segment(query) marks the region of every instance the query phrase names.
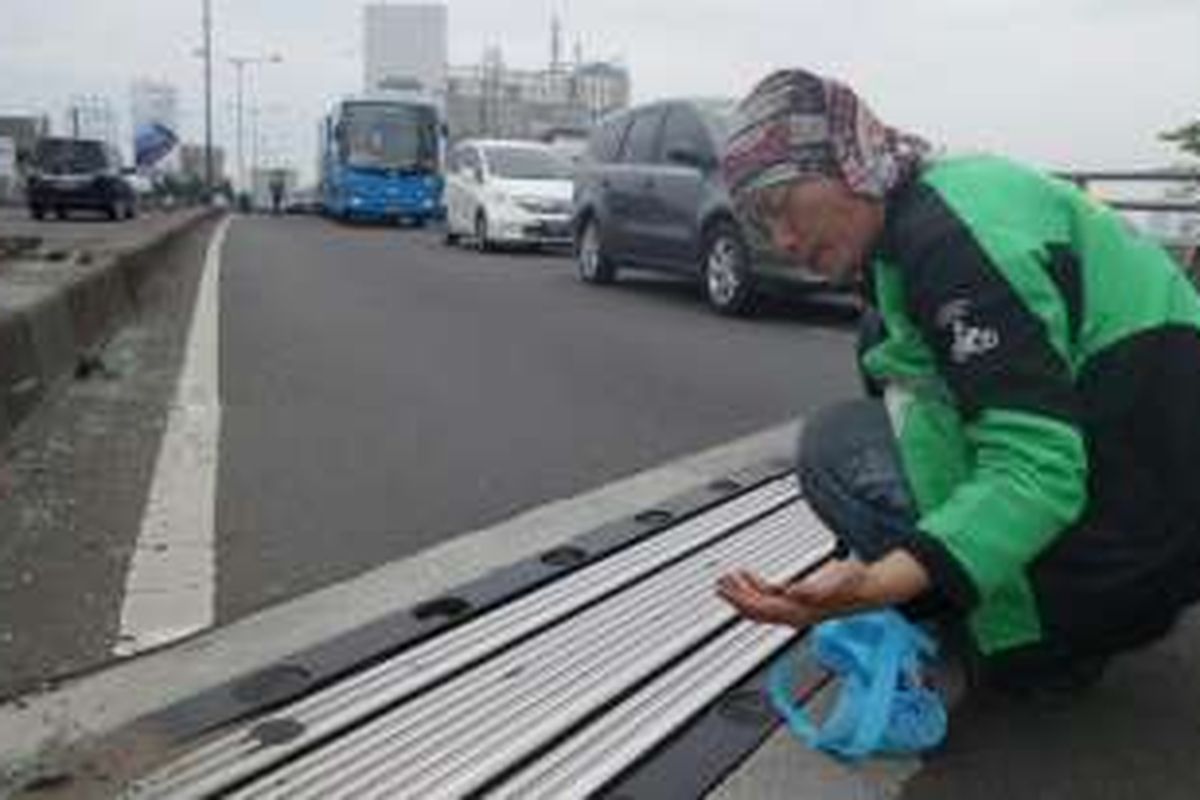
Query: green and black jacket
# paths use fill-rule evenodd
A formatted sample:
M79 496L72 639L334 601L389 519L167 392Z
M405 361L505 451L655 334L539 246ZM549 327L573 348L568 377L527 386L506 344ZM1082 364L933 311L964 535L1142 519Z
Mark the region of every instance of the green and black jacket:
M1079 649L1116 649L1141 640L1138 630L1159 630L1178 608L1200 594L1200 409L1200 299L1182 272L1159 246L1132 231L1120 217L1068 184L999 158L969 157L935 162L888 199L885 231L872 269L871 292L887 329L886 338L863 356L865 371L888 387L885 396L905 471L920 514L914 553L929 569L940 592L966 612L972 637L983 655L993 656L1057 640Z

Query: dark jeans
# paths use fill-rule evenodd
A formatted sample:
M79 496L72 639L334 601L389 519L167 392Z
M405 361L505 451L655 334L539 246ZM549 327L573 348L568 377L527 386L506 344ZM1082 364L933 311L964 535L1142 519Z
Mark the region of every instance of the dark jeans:
M807 422L798 445L797 474L806 498L815 513L837 537L841 555L853 554L867 563L878 560L916 535L917 511L901 467L897 446L883 403L876 400L858 400L835 405L819 412ZM951 609L936 591L932 591L901 608L910 617L923 618L947 614Z
M917 511L901 467L898 448L882 401L857 399L821 411L806 422L798 447L797 475L810 507L836 536L843 554L852 553L865 562L874 562L916 535ZM1094 654L1083 655L1069 651L1060 643L1050 642L982 662L968 643L962 611L951 606L935 589L900 608L909 618L933 619L938 623L944 642L963 656L973 683L980 681L1019 692L1036 687L1071 688L1098 677L1104 659Z
M913 536L916 522L916 510L901 467L896 443L882 401L860 400L843 403L823 410L807 422L798 445L797 474L807 500L815 512L835 534L843 546L864 561L875 561Z

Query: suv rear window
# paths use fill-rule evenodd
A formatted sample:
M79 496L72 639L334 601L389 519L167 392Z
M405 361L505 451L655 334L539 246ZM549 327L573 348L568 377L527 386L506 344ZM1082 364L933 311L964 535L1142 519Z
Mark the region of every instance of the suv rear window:
M590 157L595 161L604 163L617 161L624 136L631 118L628 114L621 114L606 121L599 126L589 141L588 149Z
M663 153L669 158L673 150L685 150L705 158L714 158L715 154L709 133L695 113L689 107L675 106L669 112L663 129Z
M98 141L63 139L45 139L38 142L35 151L34 160L37 167L43 171L52 174L79 173L87 173L103 171L109 166L105 145Z
M635 118L622 149L622 161L643 164L655 163L658 159L658 139L664 112L660 107L639 112Z

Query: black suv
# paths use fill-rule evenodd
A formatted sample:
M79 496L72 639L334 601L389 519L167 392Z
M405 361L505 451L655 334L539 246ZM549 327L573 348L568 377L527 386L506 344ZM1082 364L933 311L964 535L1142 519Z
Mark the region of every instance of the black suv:
M676 101L658 102L618 113L601 122L589 141L588 153L575 177L574 230L577 269L582 280L596 284L613 282L619 265L656 268L684 273L701 279L712 308L724 314L749 313L760 291L776 289L809 290L830 288L818 275L793 265L774 252L762 234L739 223L718 171L718 157L736 105L731 101Z
M112 146L97 140L62 138L43 138L36 143L27 180L27 197L30 214L40 220L49 210L64 219L70 211L79 209L101 211L107 214L110 219L131 218L136 215L136 192L121 170L120 156Z

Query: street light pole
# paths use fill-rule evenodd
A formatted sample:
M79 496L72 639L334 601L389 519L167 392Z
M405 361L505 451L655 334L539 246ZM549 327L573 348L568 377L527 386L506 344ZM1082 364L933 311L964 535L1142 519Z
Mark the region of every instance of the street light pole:
M281 55L276 54L266 58L260 57L229 57L229 62L234 65L237 71L236 128L238 167L239 192L244 192L246 188L246 180L244 150L244 127L243 123L244 95L243 88L244 68L248 65L267 63L278 63L282 61Z
M203 0L204 64L205 120L205 181L206 195L211 197L214 187L214 158L212 138L212 29L211 0Z
M258 169L259 163L259 115L260 111L257 103L252 103L250 107L250 162L251 176Z
M245 188L244 137L243 132L243 82L244 68L248 59L230 58L237 71L236 86L236 129L238 172L238 193L243 192Z

